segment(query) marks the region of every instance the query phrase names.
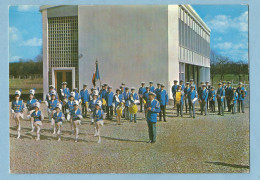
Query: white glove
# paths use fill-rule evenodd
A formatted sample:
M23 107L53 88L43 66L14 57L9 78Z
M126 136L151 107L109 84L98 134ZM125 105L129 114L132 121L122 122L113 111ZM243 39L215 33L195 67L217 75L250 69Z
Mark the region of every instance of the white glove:
M135 105L136 104L139 103L139 100L134 100Z
M46 106L48 107L48 103L49 102L45 101Z
M67 115L67 119L69 122L70 118L70 114Z
M10 110L12 114L14 114L14 110L12 109Z
M115 103L112 103L112 106L115 107Z

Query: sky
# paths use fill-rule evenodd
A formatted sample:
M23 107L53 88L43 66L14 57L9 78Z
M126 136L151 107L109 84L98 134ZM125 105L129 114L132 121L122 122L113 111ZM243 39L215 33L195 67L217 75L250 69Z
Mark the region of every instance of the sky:
M218 54L228 57L234 61L241 61L248 62L248 6L244 5L192 5L192 6L209 27L211 30L211 41L210 45L212 50ZM42 49L42 18L39 10L39 6L22 5L18 6L9 6L9 62L16 62L20 59L28 60L30 59L34 60L36 56L40 54Z

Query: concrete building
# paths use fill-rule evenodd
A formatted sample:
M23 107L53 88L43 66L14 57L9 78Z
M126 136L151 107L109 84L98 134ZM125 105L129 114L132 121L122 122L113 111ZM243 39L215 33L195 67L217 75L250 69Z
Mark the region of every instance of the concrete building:
M93 6L89 5L65 5L63 6L41 6L40 10L42 14L43 32L44 96L48 91L48 86L53 83L57 89L60 89L62 81L67 81L70 88L79 87L81 90L83 83L87 83L91 88L92 84L91 82L95 67L95 62L98 58L101 82L110 84L116 89L124 81L128 87L134 86L138 89L141 81L145 81L148 85L149 81L164 83L171 97L171 88L174 79L187 81L192 78L198 83L202 81L210 80L210 30L208 27L190 5L97 5Z

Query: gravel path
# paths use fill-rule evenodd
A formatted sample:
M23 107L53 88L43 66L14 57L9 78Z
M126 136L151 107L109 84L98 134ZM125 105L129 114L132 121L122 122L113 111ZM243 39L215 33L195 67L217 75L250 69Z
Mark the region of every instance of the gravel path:
M145 143L148 139L148 133L147 126L143 113L138 113L138 123L132 123L123 119L122 125L117 125L114 117L112 121L106 120L102 131L102 140L101 145L97 143L97 138L93 137L94 131L89 118L84 119L80 128L79 142L74 143L74 137L70 132L70 124L65 122L62 131L62 141L58 142L56 136L52 134L50 125L46 118L43 122L43 126L41 132L41 141L35 141L36 134L30 132L30 125L29 121L22 120L21 140L17 140L14 120L10 117L10 165L11 173L236 173L249 172L249 109L246 107L246 113L233 115L227 112L224 117L211 113L207 116L197 115L196 119L191 119L185 113L183 118L177 117L174 111L167 109L167 122L157 122L157 142L154 144ZM46 107L42 104L41 110L46 111Z

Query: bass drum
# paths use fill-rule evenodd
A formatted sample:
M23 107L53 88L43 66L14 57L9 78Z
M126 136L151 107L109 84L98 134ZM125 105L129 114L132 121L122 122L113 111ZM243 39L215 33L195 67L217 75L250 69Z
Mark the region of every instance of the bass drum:
M136 114L138 110L138 108L136 104L131 104L129 108L130 115L131 114Z
M122 106L118 105L120 106L117 106L116 111L119 116L122 116L122 112L123 110Z
M102 105L105 106L106 106L106 100L102 98Z

